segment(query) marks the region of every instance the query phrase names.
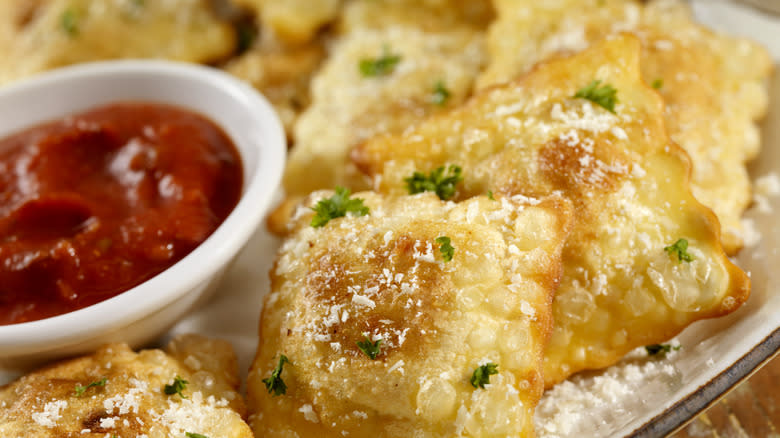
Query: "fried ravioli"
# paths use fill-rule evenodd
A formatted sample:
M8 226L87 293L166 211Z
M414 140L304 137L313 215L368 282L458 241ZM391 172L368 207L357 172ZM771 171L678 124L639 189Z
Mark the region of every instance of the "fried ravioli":
M469 21L455 14L437 15L434 8L415 7L412 13L406 1L379 0L375 2L355 2L346 6L340 28L342 34L331 49L329 57L311 83L311 105L299 118L294 130L295 143L288 161L283 182L288 199L269 219L269 229L282 235L289 219L288 212L305 196L315 190L329 189L339 184L359 191L368 187L368 183L349 161L348 154L352 147L376 134L400 132L428 115L461 102L470 94L474 80L483 64L484 52L482 33L476 30L480 21Z
M233 51L236 41L235 33L229 23L219 20L210 9L207 0L138 1L130 0L47 0L23 1L3 0L0 4L0 52L4 61L0 74L0 85L32 74L57 67L83 62L122 58L158 58L194 62L209 62L225 57Z
M402 131L428 115L465 99L480 68L482 57L481 38L472 32L428 33L409 27L391 27L380 30L363 29L352 32L337 44L331 55L311 83L311 105L297 120L293 135L295 140L283 177L283 184L287 198L269 217L268 228L276 234L285 234L291 209L305 196L313 191L342 185L357 190L368 188L370 183L354 168L347 155L354 146L376 134ZM399 60L391 73L370 77L364 76L359 69L361 61L380 63L395 56Z
M560 253L571 221L571 205L564 198L531 199L521 196L476 197L458 204L442 201L433 193L387 198L372 192L357 193L351 199L362 199L368 210L364 216L349 214L318 228L311 227L314 203L330 197L331 191L314 192L293 217L293 235L283 244L271 274L272 286L262 312L259 349L247 382L253 430L257 436L290 437L339 437L343 436L408 437L484 437L533 436L533 410L543 391L541 371L543 350L551 325L551 299L560 274ZM287 389L278 395L270 383L283 355L286 360L279 375Z
M406 191L404 180L415 171L427 172L445 164L462 165L464 182L459 186L459 199L488 192L538 197L559 191L572 200L578 217L563 254L564 272L554 303L555 328L545 358L545 380L549 386L580 370L601 368L612 364L633 348L665 341L696 320L727 314L740 306L750 293L747 275L729 261L720 245L717 218L691 195L689 184L690 163L684 151L670 141L664 130L662 98L641 81L639 68L640 42L633 36L621 35L598 43L576 55L542 64L515 82L485 90L458 109L433 117L401 135L372 139L352 154L361 168L374 176L378 190L395 194ZM610 101L610 87L618 102Z
M161 438L191 433L211 437L252 438L251 430L242 419L245 409L244 402L237 392L239 381L235 354L228 343L185 334L174 339L164 352L159 350L145 350L135 354L124 344L107 345L91 355L55 364L30 374L0 389L0 437L60 437L69 436L105 438L111 436Z
M578 51L608 35L629 30L642 40L641 68L644 81L655 86L666 102L665 120L671 139L684 148L693 160L692 187L695 197L715 212L722 224L722 242L728 253L735 253L742 245L740 217L751 201L750 184L744 163L756 156L760 147L759 129L754 123L764 115L768 104L767 84L772 62L766 50L747 40L716 34L694 22L686 5L680 1L651 1L646 6L630 0L563 0L552 2L517 0L494 0L499 18L492 24L488 39L491 62L478 81L481 87L507 81L528 70L537 62L557 53Z

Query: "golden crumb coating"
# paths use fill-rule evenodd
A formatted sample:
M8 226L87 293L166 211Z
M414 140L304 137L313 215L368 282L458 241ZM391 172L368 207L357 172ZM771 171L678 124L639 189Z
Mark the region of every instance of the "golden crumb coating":
M478 81L481 87L510 80L527 71L537 62L557 53L579 51L608 35L629 30L642 40L641 69L644 80L658 90L666 102L665 120L670 137L687 151L693 161L692 188L697 199L716 213L722 226L722 242L728 253L735 253L742 245L740 217L751 201L750 182L744 163L756 156L760 145L759 130L755 122L764 115L768 105L767 85L772 63L767 50L748 40L717 34L694 22L687 5L680 0L655 0L643 5L633 0L559 0L542 2L526 0L494 0L499 17L491 26L488 39L490 63Z
M696 320L727 314L740 306L750 293L747 275L729 261L720 245L718 221L711 211L696 201L689 188L690 163L684 151L670 141L664 130L663 103L659 95L641 81L639 67L640 41L631 35L619 35L596 44L576 55L542 64L515 82L483 91L460 108L433 117L401 135L376 138L359 147L353 155L360 167L375 177L376 187L384 193L405 192L404 179L416 171L427 172L441 165L462 165L464 181L460 189L459 199L491 191L498 193L538 196L559 192L573 200L578 219L564 249L564 274L554 302L555 329L546 353L545 380L551 385L580 370L601 368L612 364L635 347L665 341ZM679 260L672 246L683 238L689 245L680 257L693 256L691 261ZM573 97L597 80L601 82L589 99ZM612 86L617 98L613 113L602 105L609 107L607 88Z
M234 50L236 42L235 32L228 22L220 20L210 9L208 0L177 0L155 1L120 0L2 0L0 4L0 52L4 61L0 73L0 85L32 74L57 67L84 62L122 58L160 58L192 62L210 62L226 57Z
M351 213L317 228L310 226L314 213L309 207L333 194L329 190L312 193L294 215L292 236L283 244L271 274L272 290L266 299L261 320L260 345L247 382L252 428L259 437L359 437L480 437L533 436L533 410L543 391L542 354L552 324L551 301L560 273L560 255L572 215L570 203L558 196L540 200L517 196L479 196L457 204L440 200L434 193L387 198L369 191L352 195L370 209L363 217ZM283 355L290 360L280 375L287 387L284 395L269 394L265 383ZM475 370L490 363L499 366L484 388L475 388L470 382ZM381 342L374 361L358 342Z
M437 81L441 81L450 94L449 104L465 99L481 64L481 40L471 32L432 34L406 27L393 27L381 30L363 30L352 32L336 45L320 72L315 75L312 84L312 104L299 118L294 131L296 141L287 164L283 182L287 196L304 196L315 190L344 185L357 189L368 187L353 166L349 166L348 153L353 146L377 133L398 132L429 114L442 108L432 101ZM382 58L387 53L400 58L393 71L384 76L365 77L359 67L361 60Z
M310 104L309 89L311 78L325 57L325 50L319 42L313 42L305 45L289 47L280 43L271 35L265 35L260 42L238 57L230 61L224 68L229 73L248 82L262 93L274 107L284 126L289 143L294 141L293 130L299 114Z
M430 0L420 3L409 0L352 1L345 5L328 58L311 82L311 106L298 118L293 134L295 141L286 167L283 183L287 199L269 218L268 228L277 234L286 228L289 208L314 190L332 189L339 184L359 191L368 188L368 183L349 161L348 152L355 145L376 134L400 132L429 115L462 102L470 93L475 79L484 63L483 31L492 15L490 5L486 1L466 2L459 0ZM382 63L388 60L390 66L378 72L365 72L360 64Z
M173 339L164 352L160 350L145 350L135 354L124 344L106 345L91 355L55 364L34 372L0 389L0 436L11 438L108 437L145 437L150 438L183 437L187 432L204 435L210 438L252 438L251 430L242 419L246 406L237 391L239 382L235 353L227 342L208 339L195 335L184 335ZM174 385L177 377L187 381L179 393L166 394L166 385Z

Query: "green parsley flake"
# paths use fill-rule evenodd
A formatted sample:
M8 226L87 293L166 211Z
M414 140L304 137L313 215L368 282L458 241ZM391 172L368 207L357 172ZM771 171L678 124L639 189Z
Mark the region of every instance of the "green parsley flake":
M645 346L646 351L649 356L653 356L661 354L666 354L672 351L672 350L677 351L681 349L681 345L675 346L668 344L654 344L652 345Z
M60 22L62 28L70 37L74 37L78 35L79 31L78 26L78 18L76 12L72 9L68 9L63 12L61 17Z
M442 80L436 82L432 95L431 101L435 104L440 106L444 106L451 96L450 92L445 86Z
M415 194L427 191L435 192L441 200L448 200L454 196L456 185L463 180L461 167L451 164L447 170L448 175L445 175L445 167L442 166L432 171L427 176L423 173L415 171L412 176L404 179L409 194Z
M365 340L356 342L357 345L362 352L368 356L371 360L375 360L377 356L381 353L381 345L382 339L379 339L374 342L371 341L365 334Z
M609 84L606 84L600 87L601 81L599 80L594 80L588 85L580 89L573 97L586 99L591 101L613 113L615 113L614 105L618 102L617 95L617 90Z
M492 191L493 190L488 190L487 195L488 199L495 201L496 200Z
M451 239L446 236L441 236L437 238L436 237L435 242L440 245L440 250L442 257L445 262L448 262L452 260L454 253L454 248L451 244Z
M373 59L362 59L359 64L359 70L363 77L375 77L390 75L401 60L400 55L395 54L391 54L388 47L384 47L383 53L380 57Z
M658 90L662 88L664 83L663 80L664 79L658 78L653 81L651 85L654 89Z
M76 385L74 395L78 397L82 396L89 388L96 387L104 387L108 381L105 377L97 381L94 381L85 386L80 385Z
M693 256L687 252L688 244L687 240L682 238L677 240L674 244L664 247L664 251L665 251L671 255L676 254L678 259L678 263L686 262L690 262L694 260Z
M349 213L353 213L358 216L363 216L369 214L369 208L363 204L363 199L358 198L354 199L350 199L350 190L342 187L336 187L335 193L331 198L320 200L312 209L316 213L311 222L310 225L315 228L321 227L327 224L330 220L345 216Z
M292 364L285 355L280 355L279 362L272 372L270 377L262 380L266 387L269 394L273 392L275 397L286 393L287 386L281 378L281 374L285 363Z
M173 384L166 384L164 387L164 393L167 395L172 395L177 394L184 399L188 398L181 392L186 389L186 387L189 382L177 375L174 379Z
M187 438L210 438L205 435L197 433L190 432L186 432L185 434Z
M492 375L498 374L498 365L493 363L488 363L475 369L470 380L471 385L475 388L484 388L485 384L489 384L489 376Z

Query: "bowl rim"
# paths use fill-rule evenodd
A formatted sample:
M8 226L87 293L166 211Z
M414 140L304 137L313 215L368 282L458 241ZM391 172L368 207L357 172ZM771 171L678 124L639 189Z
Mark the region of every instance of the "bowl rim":
M202 86L213 87L225 94L238 105L251 109L251 118L261 134L260 141L247 147L258 150L255 159L249 163L247 154L242 151L241 140L232 136L224 126L215 121L235 144L241 158L244 177L241 196L233 210L205 241L176 263L148 280L113 297L78 310L39 320L0 326L0 351L16 356L40 351L44 344L58 349L69 344L74 344L107 328L123 327L173 302L213 276L239 252L259 226L280 184L286 155L286 140L282 125L275 111L267 99L249 85L230 75L213 68L173 61L155 60L120 60L86 63L54 70L0 88L0 101L12 95L24 94L40 88L66 86L70 83L121 75L134 75L167 79L177 78L188 79ZM202 108L170 102L167 103L195 112L213 120ZM255 171L251 179L247 179L247 171L253 164ZM137 99L165 104L166 99ZM93 107L105 103L95 96ZM117 97L114 101L132 101L132 98ZM42 121L32 120L29 127Z

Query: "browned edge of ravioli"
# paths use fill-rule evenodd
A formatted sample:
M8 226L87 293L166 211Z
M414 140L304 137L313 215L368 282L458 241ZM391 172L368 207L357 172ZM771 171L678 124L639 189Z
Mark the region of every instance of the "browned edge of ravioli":
M558 196L537 200L505 200L501 196L472 198L459 205L443 203L433 193L399 197L382 203L378 194L366 192L354 194L384 218L375 221L368 215L365 229L357 228L363 221L359 219L333 219L324 229L312 229L309 224L312 214L305 209L328 191L315 193L300 206L293 227L297 237L287 242L271 273L272 290L279 296L268 295L262 311L259 348L249 377L249 400L255 433L286 437L316 433L339 437L340 427L359 435L370 430L388 437L408 436L426 429L435 436L450 436L455 416L443 427L424 409L418 422L406 407L389 408L386 401L376 403L377 411L371 411L372 401L390 397L405 407L406 392L414 395L420 389L394 374L392 364L402 363L414 383L417 375L439 376L441 360L452 353L476 361L467 342L460 354L450 348L468 341L450 329L452 323L476 331L472 316L454 316L452 312L472 313L455 305L464 295L455 290L473 283L474 275L491 278L484 293L491 294L493 304L479 304L483 309L505 301L517 313L502 322L500 332L514 333L517 318L533 315L527 329L533 343L516 366L502 354L499 367L519 385L522 403L512 408L523 410L523 418L516 419L523 427L523 437L533 433L532 412L543 391L542 363L544 347L552 328L551 301L561 273L560 252L571 224L572 208L568 200ZM324 336L320 323L332 309L350 302L351 288L373 288L375 276L407 274L403 281L419 281L420 290L410 296L422 301L409 308L404 291L395 296L390 286L381 286L373 297L372 310L364 315L348 305L341 310L350 315L329 325L324 346L311 351L312 357L304 358L308 336ZM442 230L444 226L457 249L454 263L465 263L463 272L446 273L448 264L414 267L420 242L431 242ZM354 343L366 332L389 330L405 331L405 343L395 346L392 339L375 362L367 359ZM267 379L281 352L289 356L282 375L288 388L284 395L267 394L260 379ZM502 234L501 245L519 245L500 258L502 267L520 261L523 280L513 278L515 268L501 268L493 259L484 267L479 254L496 254L495 239ZM480 395L471 386L459 361L448 380L459 392L469 393L460 402ZM347 413L357 409L369 412L357 430L351 422L331 424L338 412ZM332 377L318 367L345 360L350 373L341 385L339 366ZM358 254L377 253L379 258L356 256L347 243L353 231L359 236L355 246L363 249ZM515 222L514 215L519 213L528 226L516 228L517 239L504 240ZM470 226L475 209L493 218L486 225L479 220ZM374 393L370 375L386 380L377 384L389 393ZM510 279L534 288L509 292ZM489 405L464 402L473 409L489 409ZM328 341L342 346L333 354L327 346ZM481 238L473 233L493 229ZM494 210L510 216L490 216ZM504 289L509 296L494 296ZM314 302L320 310L307 310ZM385 233L389 226L393 231L392 238ZM459 261L459 257L471 257L471 261ZM335 378L335 386L323 383ZM506 412L502 406L492 406L498 411ZM400 386L414 389L395 391ZM469 374L474 370L466 365Z

